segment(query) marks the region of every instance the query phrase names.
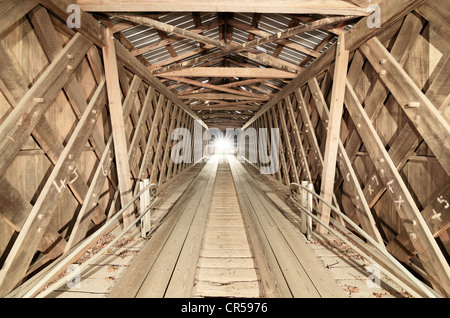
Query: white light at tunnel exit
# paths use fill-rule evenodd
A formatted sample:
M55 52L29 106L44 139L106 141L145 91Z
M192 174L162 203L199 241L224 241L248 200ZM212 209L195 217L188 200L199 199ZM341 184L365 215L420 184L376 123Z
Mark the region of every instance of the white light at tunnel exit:
M219 138L214 142L215 152L217 154L225 154L229 153L233 151L233 145L234 147L232 140L227 138Z

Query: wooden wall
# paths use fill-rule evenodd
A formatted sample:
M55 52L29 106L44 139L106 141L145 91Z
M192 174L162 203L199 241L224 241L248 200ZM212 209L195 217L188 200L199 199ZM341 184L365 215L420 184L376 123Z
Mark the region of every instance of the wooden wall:
M112 137L110 94L105 81L105 57L99 42L104 39L104 28L93 19L86 22L97 23L100 30L95 33L89 25L77 32L67 27L64 18L66 13L52 2L46 7L30 1L7 9L2 17L2 32L0 36L0 116L1 120L0 229L0 296L4 296L26 277L62 254L88 235L91 229L102 224L120 209L121 203L118 194L119 185L117 165L121 164L127 167L131 193L137 193L139 179L150 178L153 183L162 184L187 167L186 163L175 164L170 158L171 141L170 134L175 127L186 127L193 132L194 118L177 105L178 101L154 82L146 69L133 62L134 58L118 47L111 68L117 67L121 116L124 126L125 153L121 154L123 162L118 164L115 141Z
M279 127L281 135L280 170L273 177L284 185L305 180L312 182L317 192L321 192L322 182L331 182L335 190L332 200L344 212L399 260L444 295L449 295L450 285L448 277L450 208L449 130L450 116L449 98L450 94L449 61L450 45L448 41L450 10L446 1L427 1L376 36L350 52L347 69L343 116L330 118L334 70L334 64L312 77L283 98L278 97L273 105L249 126L254 128ZM335 177L328 180L323 176L327 129L332 120L340 124L340 141L333 141L339 152L332 163L336 171ZM316 206L320 216L321 209Z

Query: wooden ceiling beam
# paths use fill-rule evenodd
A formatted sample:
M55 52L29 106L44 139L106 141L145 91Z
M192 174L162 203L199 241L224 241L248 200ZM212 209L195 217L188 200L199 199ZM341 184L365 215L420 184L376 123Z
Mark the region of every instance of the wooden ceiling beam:
M213 45L214 47L218 47L224 50L230 50L230 53L224 54L226 55L231 54L234 50L234 48L240 47L240 45L231 43L232 39L232 31L233 25L228 23L234 20L230 16L230 18L219 19L227 22L220 25L219 31L221 30L219 37L220 40L216 40L194 32L161 22L157 20L131 13L109 13L112 15L139 24L154 28L163 36L162 40L167 40L167 33L175 33L180 37L192 40L205 44ZM300 71L300 68L292 64L272 56L256 51L253 52L241 53L246 57L277 68L291 72L296 72ZM152 71L156 73L163 71L166 68L158 68ZM167 47L171 43L165 43ZM172 59L170 63L174 62L176 60ZM215 58L213 57L208 60Z
M319 28L339 23L354 18L354 16L338 16L336 17L330 17L317 20L307 24L287 29L277 33L261 38L256 39L252 41L246 42L240 45L228 45L218 41L217 46L221 48L221 51L212 53L196 58L169 66L156 71L156 73L162 73L188 67L194 65L203 63L207 61L229 55L233 53L238 53L244 51L269 43ZM151 19L147 19L140 17L136 18L136 15L126 14L121 14L117 14L123 18L127 18L133 21L141 23ZM150 25L154 25L152 21ZM209 44L212 44L211 39ZM196 35L197 39L198 35Z
M268 100L270 96L263 95L259 95L262 97L253 97L245 96L237 94L217 93L197 93L199 94L195 94L179 95L178 97L183 100L187 99L204 100L222 100L220 99L229 100L244 100L257 101Z
M221 113L214 113L210 114L199 114L199 116L205 120L206 120L210 118L240 118L240 119L244 118L244 119L249 117L249 114L239 114Z
M135 0L131 1L115 0L77 0L77 4L85 11L106 12L112 11L123 12L214 12L275 13L298 14L350 15L366 16L370 14L365 9L360 7L347 1L335 0L323 0L319 2L314 0L291 1L275 0L265 0L251 1L231 0L225 1L213 0L205 2L203 1L191 1L182 3L177 0L161 0L157 1L151 0Z
M203 88L209 88L215 90L233 94L238 94L243 96L254 97L256 95L250 92L240 91L234 89L223 87L217 86L219 85L214 85L197 81L194 80L181 77L177 77L173 78L174 77L167 77L170 79L184 83Z
M232 68L224 67L197 67L191 68L177 70L153 75L159 76L163 76L164 78L173 77L227 77L250 78L272 78L276 79L285 78L295 78L296 74L291 73L275 69L251 68L240 68L230 67Z
M168 38L157 43L153 43L144 47L137 49L135 51L131 51L134 56L139 55L147 53L151 51L183 39L183 38L177 35L172 35L168 37ZM200 27L190 30L190 32L201 34L203 32L212 29L221 25L225 22L223 21L215 20L210 23L201 25Z
M302 53L316 58L321 54L313 50L307 48L290 40L285 39L275 41L275 43L285 46ZM261 37L268 37L271 33L246 24L237 20L233 20L228 23L242 30L247 32L253 36L254 35Z

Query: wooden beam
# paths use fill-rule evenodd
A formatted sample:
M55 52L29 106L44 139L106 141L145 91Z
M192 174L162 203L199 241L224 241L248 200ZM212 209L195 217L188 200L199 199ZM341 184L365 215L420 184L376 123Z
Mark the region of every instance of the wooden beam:
M408 0L403 2L391 1L383 1L379 4L381 12L380 18L381 20L381 28L369 28L367 22L368 18L366 17L360 20L351 30L345 38L345 46L349 53L353 51L372 37L378 35L401 18L424 3L427 0ZM284 87L281 91L262 107L260 111L241 128L245 129L263 113L275 105L280 101L313 78L328 68L334 63L336 52L336 44L333 44L321 57L317 59L297 77Z
M164 112L164 116L163 121L159 130L158 139L152 166L149 179L150 179L150 183L157 183L158 177L158 173L163 169L159 167L160 160L163 155L164 149L162 149L165 138L169 138L167 132L169 125L169 118L170 118L169 114L172 115L172 103L169 101L166 105ZM176 116L176 114L173 115Z
M15 67L13 61L2 46L0 46L0 58L5 64L0 73L0 79L4 82L5 88L9 91L11 104L12 108L17 107L17 101L19 101L27 94L28 90L24 80ZM56 133L44 115L42 116L39 122L33 130L31 135L35 138L39 145L46 154L52 164L56 164L57 161L64 148L59 139ZM83 204L88 187L83 179L79 177L76 181L69 185L70 189L79 203ZM103 211L96 211L93 216L93 221L97 224L103 220L104 216L102 217Z
M303 69L291 63L278 58L279 57L272 56L253 49L243 52L239 52L238 55L242 56L249 59L259 62L277 69L297 74L299 74Z
M422 215L434 237L437 237L446 231L450 226L450 214L448 211L448 202L450 202L450 185L447 185L444 189L437 191L438 192L434 197L435 199L430 202L421 212ZM407 262L411 257L417 253L407 232L404 228L387 246L387 250L398 259L402 262Z
M21 231L25 222L33 207L11 183L5 178L0 178L0 203L2 207L0 210L0 218L10 226L14 231L19 232ZM36 249L46 254L46 258L53 259L62 254L67 243L63 237L59 234L57 229L50 224L46 229Z
M318 58L321 54L317 52L294 42L288 39L283 39L275 41L274 42L292 49L315 58ZM231 25L247 32L252 35L255 35L261 37L265 37L270 35L270 33L261 29L256 28L246 24L237 20L232 20L228 22Z
M345 90L345 83L347 75L347 68L349 56L349 51L345 49L344 35L340 35L338 39L336 54L336 59L331 97L329 119L327 130L323 168L320 194L326 202L331 202L334 190L334 186L338 145L343 109ZM331 209L320 200L319 206L319 210L321 214L321 221L328 226ZM324 226L319 226L317 230L321 233L329 233Z
M0 21L3 21L0 25L0 35L2 34L22 18L30 11L40 3L34 0L20 0L18 1L2 1L0 4Z
M319 28L331 25L353 18L352 16L339 16L335 17L329 17L318 20L299 26L287 29L277 33L273 34L244 43L240 45L227 46L225 47L220 45L221 51L212 53L193 59L168 66L161 69L162 70L155 71L161 73L172 71L181 68L183 68L212 60L235 53L248 50L267 43L286 38Z
M81 241L85 237L90 225L90 216L97 205L100 198L100 194L104 186L106 175L108 175L112 167L112 162L114 154L112 139L112 135L111 135L98 164L97 168L91 181L91 184L85 198L84 203L79 211L73 228L66 246L65 247L64 252L68 252L74 246Z
M52 63L43 73L6 119L0 127L0 152L2 155L0 158L0 176L2 176L17 153L22 145L26 140L39 122L48 106L55 100L61 89L73 73L78 65L85 56L92 43L79 33L71 39L71 40ZM13 81L14 77L9 79Z
M396 40L391 49L391 53L402 66L405 62L411 47L419 35L423 26L419 18L415 15L411 13L404 19ZM364 99L365 110L372 122L373 122L383 106L389 91L378 76L373 76L374 81L372 84L371 93ZM357 152L360 148L361 144L360 137L356 131L352 131L346 144L346 149L350 159L353 161ZM356 58L353 59L352 65L353 67L357 58L359 64L355 71L353 78L349 78L350 84L355 85L363 64L364 63L362 54L359 50L355 52Z
M284 149L285 138L280 138L279 143L280 155L280 159L282 171L280 173L280 183L284 181L284 185L288 186L290 184L291 180L288 170L287 166L287 160ZM273 127L277 129L279 128L280 117L278 116L275 108L272 108L271 113L270 112L261 117L259 122L256 128L259 134L259 128L271 127L273 122ZM259 155L258 158L259 161Z
M199 114L200 117L205 118L246 118L250 116L251 115L245 114L241 114L222 112L215 112L213 113L208 113L202 114L204 113Z
M445 39L450 32L450 27L448 21L448 17L450 13L450 9L448 1L444 0L435 0L433 1L427 1L423 6L419 7L416 11L432 24L434 30L444 39Z
M288 2L280 0L270 0L248 1L231 0L225 2L217 0L205 2L201 1L187 2L182 5L176 0L161 0L157 1L143 0L126 1L118 0L76 0L84 11L107 12L111 11L124 12L225 12L268 13L305 14L318 14L331 15L348 14L362 16L367 16L369 13L363 8L347 2L336 0L328 0L319 2L312 0L307 0L296 2Z
M80 15L81 26L76 30L79 32L91 41L100 47L106 45L106 40L104 37L104 28L92 15L88 13L83 10L80 10ZM66 21L72 13L69 11L67 9L69 5L73 4L73 0L39 0L40 3L64 21Z
M283 133L285 144L287 148L287 155L291 164L293 178L291 178L293 182L299 184L300 182L298 169L291 143L291 137L287 127L287 123L285 115L285 111L283 108L283 103L279 102L281 103L278 103L278 108L279 118L281 125Z
M136 161L139 146L145 149L147 144L145 137L146 120L152 115L151 112L152 105L151 101L156 93L152 87L149 87L143 103L140 115L138 120L134 128L134 134L132 140L128 149L128 155L129 161L130 166L133 171L134 177L137 180L141 180L138 174L135 170L137 167L137 159Z
M356 213L361 224L362 229L378 242L383 249L384 247L384 242L378 230L369 206L366 200L360 185L345 149L341 140L339 138L338 143L338 162L337 166L342 174L349 183L353 191L351 199L355 207ZM299 105L299 109L305 126L305 131L313 148L314 154L318 161L317 165L323 167L323 158L321 152L308 111L306 107L306 103L299 88L295 93ZM329 122L329 112L324 98L319 86L316 77L309 84L310 90L314 97L317 110L322 122ZM336 207L340 207L335 195L333 192L332 202ZM322 175L323 169L318 168L318 172Z
M166 77L169 79L180 82L189 84L194 86L208 88L215 90L233 94L237 94L245 96L254 97L255 95L258 97L256 94L249 92L241 91L233 89L228 88L221 85L215 85L201 82L186 78L180 77ZM159 76L164 78L164 74L161 74L163 75Z
M261 96L262 97L254 96L256 97L251 97L240 95L235 94L219 93L196 93L198 94L193 94L179 95L179 98L184 99L206 100L210 101L213 100L222 100L220 99L227 100L239 100L256 101L267 100L269 97L265 95L258 95Z
M301 138L299 129L297 123L295 119L295 115L292 103L289 96L285 98L285 103L287 110L290 123L293 131L294 141L296 145L300 152L300 162L299 167L300 165L302 170L300 173L300 177L303 172L305 172L308 181L312 184L312 179L310 170L308 164L307 157L303 145Z
M40 42L50 62L52 62L63 48L59 38L50 18L48 11L44 7L40 6L32 10L28 15L34 28ZM79 119L87 106L82 88L75 76L71 76L64 87L66 93L77 117ZM95 148L96 154L100 157L105 147L104 141L102 136L97 128L95 128L92 134L91 141ZM90 50L97 50L97 48L93 46Z
M26 272L44 232L51 220L56 202L61 197L62 189L79 177L76 167L76 164L83 151L83 147L86 143L95 124L104 106L105 85L103 84L98 87L89 105L76 127L50 175L46 181L44 186L18 236L6 259L0 272L0 296L5 296L23 277Z
M192 68L189 68L166 72L165 73L157 74L155 75L157 76L161 75L167 78L170 77L228 77L251 78L273 78L277 79L282 78L295 78L296 74L278 70L276 69L248 68L239 68L231 67L233 68L223 67L196 67Z
M346 86L346 95L345 104L360 136L363 141L365 146L370 154L370 157L378 172L379 177L378 182L383 182L388 190L387 193L391 199L403 223L405 229L411 237L413 245L417 249L420 258L427 273L430 277L433 284L436 288L447 296L450 294L450 271L447 262L442 253L424 219L417 207L407 187L391 159L375 130L375 129L359 101L353 89L347 81Z
M149 133L147 140L147 145L144 151L138 176L139 179L144 179L148 177L146 172L149 165L149 163L154 163L152 162L153 150L153 145L156 140L157 130L159 123L161 117L163 104L167 102L164 95L160 93L158 100L155 112L154 113ZM138 193L139 184L137 183L135 187L134 194ZM151 168L153 169L153 165Z
M161 168L159 172L158 183L157 181L158 186L162 184L166 179L166 171L167 171L169 167L169 163L168 162L171 151L173 141L171 137L172 132L175 128L176 123L180 121L181 117L181 111L178 112L179 107L174 107L173 113L171 115L170 125L167 131L167 133L165 145L163 149L163 157L161 165Z
M159 41L158 43L154 43L150 44L138 49L131 51L131 53L135 56L141 55L152 51L165 46L173 43L183 39L182 37L175 35L170 35L167 39ZM189 31L194 33L201 34L205 31L207 31L224 24L224 21L215 20L210 22L211 23L204 24ZM205 43L201 43L201 45ZM207 47L202 47L205 48Z
M112 33L110 29L105 29L105 35L107 44L103 49L103 58L104 62L109 105L116 164L118 179L118 185L120 193L121 205L124 206L132 200L132 186L130 178L130 168L127 153L127 138L125 132L125 126L123 116L123 111L117 66L115 46ZM133 219L134 208L132 204L127 210L123 212L123 223L125 228L132 223Z
M151 86L168 98L168 99L188 113L192 117L197 120L203 125L207 127L198 117L195 113L191 110L172 92L157 78L151 74L149 70L141 63L124 47L119 43L115 41L115 46L117 57L124 65L126 67L136 75L140 77Z
M130 13L110 12L109 15L113 16L142 25L153 28L160 31L170 33L174 33L181 37L207 44L213 45L217 47L224 48L228 46L225 43L215 39L207 37L196 32L193 32L182 28L158 21L159 20L149 18L135 13Z
M440 105L434 105L417 86L395 59L386 49L377 38L373 38L360 48L361 50L379 75L381 80L387 87L407 116L421 135L448 175L450 175L450 125L437 109Z

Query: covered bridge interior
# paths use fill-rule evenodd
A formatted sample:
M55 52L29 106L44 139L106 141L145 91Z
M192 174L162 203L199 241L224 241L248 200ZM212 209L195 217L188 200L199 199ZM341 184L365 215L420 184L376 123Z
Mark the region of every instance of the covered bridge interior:
M8 297L354 297L446 297L450 296L449 243L450 205L450 97L449 66L450 2L445 0L298 0L219 1L139 0L13 0L0 2L0 297Z

